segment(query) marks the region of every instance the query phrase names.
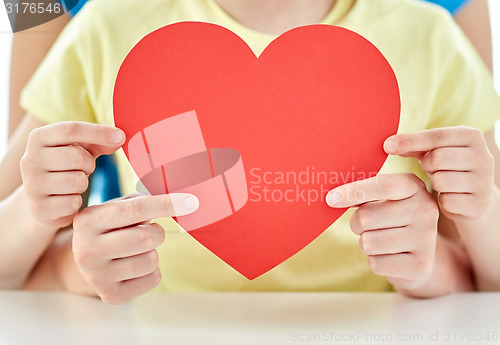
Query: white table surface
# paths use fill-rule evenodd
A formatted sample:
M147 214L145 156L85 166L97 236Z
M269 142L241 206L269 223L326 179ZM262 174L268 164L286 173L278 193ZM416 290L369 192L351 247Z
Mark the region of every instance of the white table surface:
M241 293L149 294L123 306L109 306L96 299L60 293L0 292L0 344L98 345L103 344L229 344L233 345L246 344L484 344L500 344L500 293L482 293L456 294L435 299L423 300L410 299L394 293Z

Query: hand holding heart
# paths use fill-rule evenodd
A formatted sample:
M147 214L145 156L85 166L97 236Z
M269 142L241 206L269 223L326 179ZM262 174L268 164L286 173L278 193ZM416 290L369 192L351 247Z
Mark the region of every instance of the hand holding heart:
M458 127L440 128L415 133L399 134L388 139L385 143L385 149L388 154L394 154L406 157L413 157L419 159L422 169L429 175L432 188L438 193L438 202L442 212L450 219L457 221L477 219L485 213L490 206L494 180L494 159L488 149L484 136L480 130L463 126Z
M359 244L362 252L369 257L369 266L375 274L386 276L391 283L400 288L409 289L418 287L425 282L432 272L434 262L437 231L438 208L432 197L427 191L425 185L419 178L411 173L383 175L341 186L330 192L327 198L328 204L333 207L358 207L351 219L351 228L353 232L360 236Z
M112 304L124 303L152 289L159 284L161 278L158 256L156 249L163 241L165 237L165 232L159 224L151 223L151 219L186 215L196 210L199 204L197 199L191 195L179 193L175 194L152 196L131 196L116 200L100 205L92 206L85 209L75 217L74 222L73 249L75 260L85 279L104 302Z
M158 259L155 249L165 238L160 225L149 223L152 218L186 214L195 211L198 205L188 205L189 195L177 195L127 198L88 208L75 217L80 204L79 194L85 190L87 175L94 170L94 160L98 155L115 151L123 140L120 131L109 127L85 123L70 122L46 126L32 132L21 166L29 203L35 218L50 226L62 226L74 220L74 236L73 243L75 259L86 280L107 303L119 303L129 300L151 289L159 282ZM375 273L386 276L395 286L406 289L416 288L425 282L432 272L436 246L438 208L422 181L412 174L383 175L341 186L330 192L327 201L333 207L359 206L351 221L352 230L360 236L360 246L363 253L369 256L370 267ZM417 158L421 161L422 167L430 175L432 187L439 193L439 204L446 215L459 220L478 217L488 209L493 181L493 161L481 133L472 128L457 127L394 135L386 140L384 146L387 153Z
M88 176L95 170L95 159L102 154L110 154L119 149L125 140L125 136L121 130L112 127L81 122L61 122L36 129L30 134L25 153L21 160L20 164L23 182L28 201L28 206L34 219L41 224L55 230L71 224L82 203L81 194L88 188Z
M424 183L412 174L392 174L347 184L332 190L327 197L328 204L333 207L358 207L351 220L352 231L360 236L359 244L362 252L369 257L369 264L372 271L377 274L386 276L391 283L400 288L409 289L418 287L427 280L432 273L435 255L437 232L438 206L426 188ZM446 216L454 220L474 219L481 216L489 207L493 182L493 159L488 150L482 133L475 129L464 127L435 129L392 136L385 141L384 147L387 153L419 159L423 170L429 174L432 187L438 193L438 202L441 209Z

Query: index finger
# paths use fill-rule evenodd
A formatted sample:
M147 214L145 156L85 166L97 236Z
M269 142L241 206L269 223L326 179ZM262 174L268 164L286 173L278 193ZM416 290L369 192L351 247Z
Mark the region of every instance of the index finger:
M44 146L53 147L75 144L94 145L112 147L120 146L125 140L125 135L122 130L114 127L85 122L69 121L67 122L60 122L38 128L32 132L32 137Z
M439 128L420 131L412 133L403 133L394 135L388 138L384 143L384 148L387 154L413 156L422 156L422 154L437 148L446 147L465 147L469 146L473 143L474 137L476 131L464 126L455 127Z
M337 208L343 208L357 206L370 202L390 200L402 200L410 197L416 194L420 188L425 188L425 184L413 174L406 173L400 174L392 174L380 175L367 179L343 185L332 190L327 194L326 201L329 206Z
M172 193L172 194L152 196L143 196L109 202L104 204L90 207L86 209L78 216L76 220L82 228L89 228L99 232L105 232L109 230L127 227L149 221L153 219L159 218L181 216L189 214L197 210L199 206L199 201L194 195L182 193Z

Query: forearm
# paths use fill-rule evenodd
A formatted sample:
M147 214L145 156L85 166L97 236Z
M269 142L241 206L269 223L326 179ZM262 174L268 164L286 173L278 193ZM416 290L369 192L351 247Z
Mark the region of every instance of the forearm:
M428 280L420 286L413 289L402 289L395 285L396 290L404 294L412 297L423 298L436 297L454 292L467 291L472 291L474 287L470 264L466 253L457 243L442 236L438 235L436 246L436 251L434 268L432 273Z
M22 90L30 79L62 30L69 20L68 16L64 15L47 22L25 30L17 32L13 35L11 59L10 79L9 126L8 134L10 139L17 129L26 112L20 107L20 95ZM26 14L17 18L16 22L25 21L30 21L29 14Z
M23 187L21 186L11 195L0 202L0 289L13 289L20 288L43 253L52 241L57 230L46 228L35 222L29 211Z
M454 17L456 21L468 37L491 72L493 68L492 55L492 40L490 19L487 0L472 0Z
M487 212L479 219L467 221L455 221L455 224L464 244L471 263L475 279L476 289L483 291L500 291L500 271L497 265L500 260L500 190L495 186L493 192L491 205Z

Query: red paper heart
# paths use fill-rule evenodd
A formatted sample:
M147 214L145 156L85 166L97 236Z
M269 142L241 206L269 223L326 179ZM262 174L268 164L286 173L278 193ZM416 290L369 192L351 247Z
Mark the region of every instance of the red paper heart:
M225 28L208 23L184 22L164 27L146 36L130 52L120 68L114 90L114 115L116 125L128 134L124 149L129 159L128 141L143 129L164 119L195 109L207 147L231 148L240 152L243 161L249 196L247 204L232 215L217 222L189 232L199 242L247 278L252 279L266 272L301 250L343 214L346 209L331 209L324 201L327 191L339 185L372 176L380 169L386 158L382 146L385 139L396 132L399 124L400 100L396 78L389 64L375 46L358 34L340 27L321 25L301 27L287 32L272 41L258 59L241 38ZM136 162L130 162L135 170L141 169Z

